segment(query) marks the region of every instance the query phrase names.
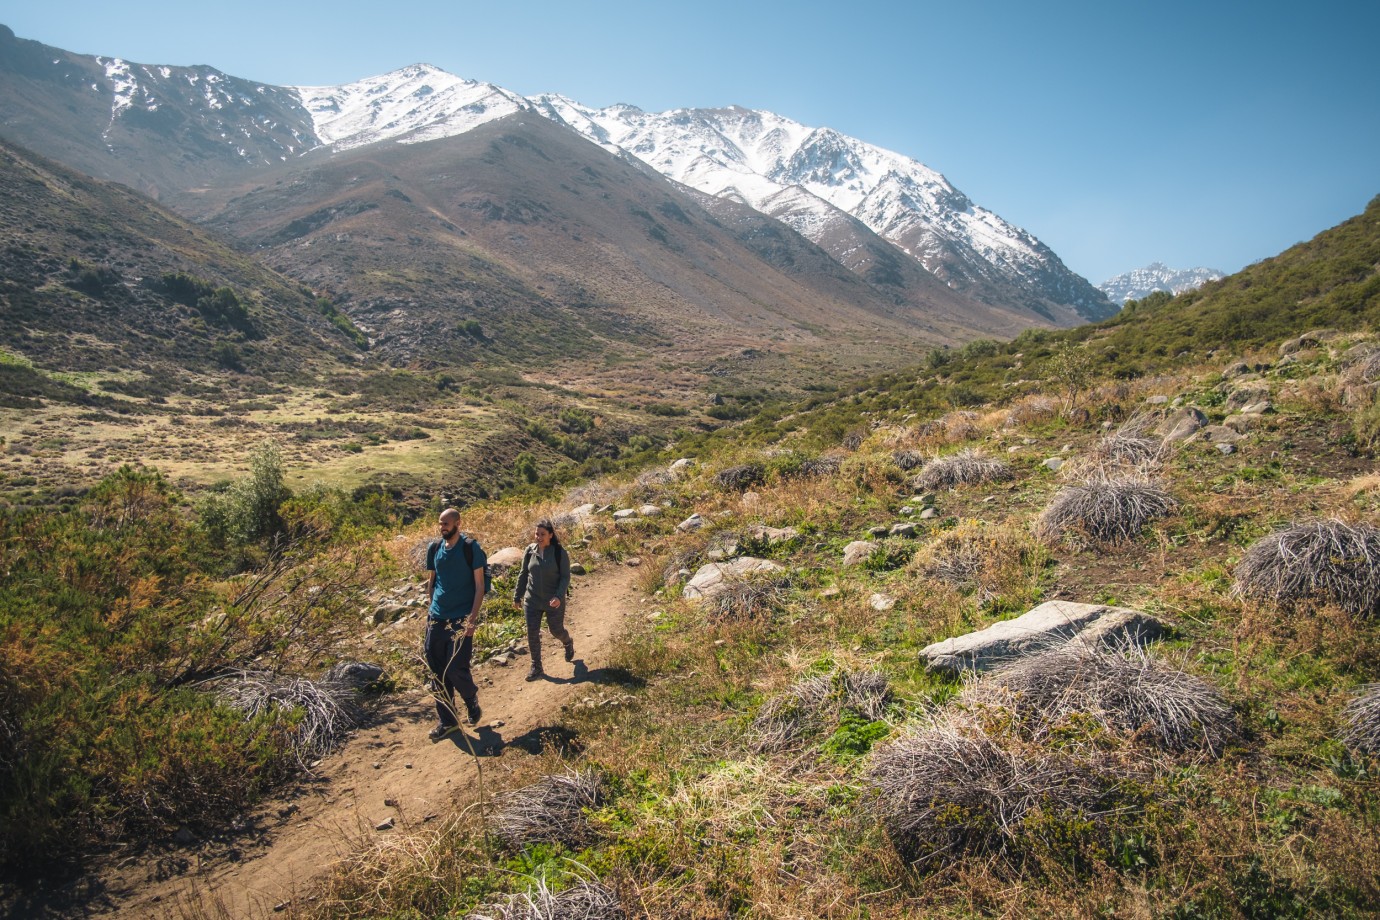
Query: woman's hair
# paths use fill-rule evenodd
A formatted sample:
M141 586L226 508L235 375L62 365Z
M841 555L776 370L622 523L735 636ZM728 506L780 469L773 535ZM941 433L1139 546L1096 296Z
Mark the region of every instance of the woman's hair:
M535 527L545 530L551 535L551 544L560 548L561 544L553 522L550 518L542 518L536 522Z

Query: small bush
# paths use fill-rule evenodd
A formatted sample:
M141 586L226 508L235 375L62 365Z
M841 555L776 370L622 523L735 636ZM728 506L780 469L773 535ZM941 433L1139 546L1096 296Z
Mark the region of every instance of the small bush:
M1367 524L1351 524L1337 519L1299 524L1266 537L1251 546L1235 570L1234 593L1241 597L1269 601L1288 607L1307 602L1333 603L1352 614L1372 617L1380 606L1380 530Z
M765 472L763 467L756 463L749 463L724 469L715 474L713 481L719 488L730 491L744 491L762 484L765 479Z
M749 748L758 753L787 750L799 744L809 735L820 731L830 724L838 721L843 710L851 710L869 721L880 720L891 700L891 690L886 676L874 670L856 671L841 670L828 674L810 675L796 682L784 693L767 701L758 712L749 730Z
M967 687L961 697L965 703L998 706L1015 711L1039 737L1079 716L1089 715L1106 728L1143 738L1168 751L1204 750L1216 756L1238 732L1237 718L1219 690L1204 681L1154 659L1138 648L1108 649L1086 647L1073 642L1018 661Z
M917 574L943 582L961 590L973 589L981 603L989 600L1022 576L1031 575L1044 561L1045 553L1026 533L1009 527L993 526L977 520L963 520L955 527L942 533L918 552L911 563L911 570Z
M589 841L593 835L585 814L587 810L598 808L604 800L604 779L595 771L583 770L545 776L537 782L497 797L497 808L490 821L500 840L516 851L540 843L558 843L576 848Z
M709 619L714 622L744 621L758 619L769 619L774 611L783 604L791 584L790 579L777 574L764 574L727 581L726 589L712 598L709 610Z
M942 713L931 723L875 750L870 770L883 826L897 851L906 861L920 865L952 862L964 856L997 857L1017 864L1042 820L1061 817L1094 822L1108 796L1108 785L1098 771L1065 754L994 737L975 719L951 711Z
M1096 477L1069 485L1062 489L1041 514L1036 525L1036 533L1043 539L1051 540L1067 536L1078 536L1095 543L1115 544L1128 542L1139 535L1147 523L1170 513L1177 506L1174 500L1159 484L1137 477Z
M1343 714L1348 724L1343 736L1344 742L1353 750L1366 756L1380 757L1380 683L1374 683L1363 686L1346 707Z
M247 722L269 715L287 740L287 746L302 764L325 755L336 748L359 723L359 714L349 688L328 685L303 678L295 678L255 671L237 671L217 683L217 695L231 707L243 713Z
M964 449L953 455L934 459L928 463L914 481L917 488L925 490L950 489L965 485L973 485L1006 480L1012 476L1009 465L1000 459L989 457L974 449Z

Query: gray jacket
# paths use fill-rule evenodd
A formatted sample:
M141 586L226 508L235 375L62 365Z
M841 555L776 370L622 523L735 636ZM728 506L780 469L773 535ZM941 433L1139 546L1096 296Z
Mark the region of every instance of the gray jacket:
M552 598L564 599L568 591L570 582L570 557L563 547L552 544L541 557L537 554L536 544L530 544L524 555L514 595L515 604L530 607L545 607Z

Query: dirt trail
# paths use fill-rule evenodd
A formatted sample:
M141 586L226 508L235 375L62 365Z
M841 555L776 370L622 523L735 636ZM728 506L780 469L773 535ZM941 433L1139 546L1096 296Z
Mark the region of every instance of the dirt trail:
M294 799L269 802L256 813L263 834L234 851L207 858L166 879L166 860L152 860L120 868L104 880L108 910L86 914L125 920L182 916L195 904L201 915L255 918L275 915L275 909L301 895L363 836L391 833L377 827L392 818L400 825L450 813L453 795L477 781L476 763L460 733L433 745L426 734L435 721L431 697L419 691L386 703L374 720L316 768L320 778ZM564 663L560 645L546 634L543 646L546 681L525 683L530 659L521 655L505 667L488 662L475 668L484 716L478 729L467 729L465 736L483 758L488 782L504 757L539 753L546 727L553 725L563 704L588 696L606 676L608 649L627 612L636 608L632 569L613 567L574 580L566 623L576 643L576 661Z

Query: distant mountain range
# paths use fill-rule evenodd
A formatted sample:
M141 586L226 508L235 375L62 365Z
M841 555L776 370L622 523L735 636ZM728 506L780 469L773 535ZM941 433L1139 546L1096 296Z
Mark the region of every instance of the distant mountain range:
M18 38L0 25L0 132L5 138L97 177L128 184L259 249L272 265L332 295L383 351L399 360L473 358L477 339L451 332L462 317L516 332L535 309L569 318L571 342L623 341L687 342L701 324L725 342L911 342L914 348L984 335L1011 335L1030 325L1072 325L1110 315L1113 304L1034 237L972 202L937 173L915 161L826 129L812 129L772 113L736 108L646 113L626 105L594 110L559 96L526 97L423 65L336 87L279 87L242 80L208 67L169 67L75 54Z
M1178 294L1197 289L1208 282L1226 277L1222 271L1202 267L1183 270L1172 269L1159 262L1155 262L1145 267L1120 274L1097 286L1115 304L1120 305L1129 300L1139 300L1157 291Z

